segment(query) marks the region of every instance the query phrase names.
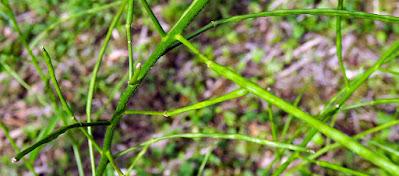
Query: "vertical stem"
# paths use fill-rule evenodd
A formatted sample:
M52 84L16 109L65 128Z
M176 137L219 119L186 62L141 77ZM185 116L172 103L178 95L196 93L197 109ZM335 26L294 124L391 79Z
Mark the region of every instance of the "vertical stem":
M342 17L338 16L336 18L336 46L337 56L339 64L340 70L341 68L342 75L344 78L346 88L347 87L349 87L349 80L346 74L346 71L345 66L343 62L342 49L342 38L341 21ZM344 9L343 8L343 0L338 0L338 5L337 9L340 10Z
M124 90L118 103L115 111L112 116L111 123L107 128L104 139L103 152L104 153L110 150L112 143L113 134L122 117L124 112L126 108L126 105L129 99L134 93L141 82L156 62L173 43L175 40L175 35L180 34L188 25L192 20L200 11L207 4L208 0L194 0L181 17L176 23L170 31L162 40L158 45L154 51L150 56L138 73L136 79L130 80L128 85L126 89ZM102 156L98 165L96 175L102 175L107 165L108 161L107 156Z
M134 65L133 54L132 37L131 29L133 20L133 7L134 9L133 3L134 5L133 0L128 0L128 8L126 20L126 25L125 25L127 40L128 50L128 54L129 72L128 70L129 79L129 81L133 74Z

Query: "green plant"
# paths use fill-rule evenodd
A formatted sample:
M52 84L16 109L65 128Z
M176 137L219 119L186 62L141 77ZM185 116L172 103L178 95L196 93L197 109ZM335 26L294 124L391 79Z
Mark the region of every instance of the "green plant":
M116 170L119 175L123 175L122 171L114 160L123 155L138 148L142 148L138 155L134 158L126 173L130 173L137 162L145 153L150 145L161 140L176 138L209 138L241 140L279 148L281 149L276 162L280 160L285 148L296 151L273 174L278 175L282 174L291 162L302 154L311 151L305 147L315 135L319 132L334 140L337 144L331 144L309 156L305 156L302 165L311 162L321 166L338 170L345 173L363 175L363 173L322 161L316 160L318 156L339 146L343 146L393 175L398 175L399 167L388 159L372 151L355 140L367 134L396 125L397 121L388 123L352 137L348 136L342 132L333 128L326 124L337 112L369 105L392 103L398 103L397 99L386 99L376 100L371 102L345 106L346 102L359 87L376 71L380 69L382 65L396 58L399 50L399 42L395 42L383 53L378 61L370 68L352 80L347 79L342 54L341 18L358 18L398 23L399 18L393 16L372 14L363 12L343 10L343 1L339 0L338 9L303 9L279 10L229 17L221 20L213 21L191 34L183 36L184 31L208 2L207 0L194 0L175 24L167 33L166 33L155 16L146 0L140 0L144 10L150 18L162 39L150 56L144 63L133 60L133 52L131 28L133 21L133 0L125 0L77 14L58 21L45 30L43 34L62 22L73 18L77 18L89 13L94 13L112 6L121 4L109 27L97 58L95 66L92 72L87 94L86 105L86 123L80 122L66 101L56 78L50 56L43 47L43 54L49 71L48 78L43 74L39 66L38 62L20 29L10 6L7 0L3 0L2 4L6 7L8 16L32 59L34 65L40 76L45 83L50 79L64 110L76 123L70 125L70 120L62 116L65 126L45 136L26 149L18 153L14 159L17 161L37 148L56 139L60 135L71 129L78 127L87 139L90 153L91 170L93 175L103 175L108 163ZM189 40L211 29L226 24L259 17L282 16L300 15L300 14L336 16L336 44L338 60L345 82L345 87L330 100L319 115L313 116L279 97L274 95L259 85L240 75L230 68L218 64L200 52ZM273 141L266 140L238 134L206 133L194 133L174 134L152 139L139 145L115 154L111 153L112 140L118 125L124 115L154 115L168 117L192 110L199 109L247 95L249 93L269 103L268 113L271 123ZM182 44L184 45L204 64L210 69L227 79L231 80L241 88L224 95L181 108L161 112L136 110L127 109L127 102L134 94L158 59L169 51ZM110 121L103 121L91 122L93 99L97 84L97 75L100 70L101 64L113 31L127 6L127 15L125 27L127 36L128 56L129 67L126 87L123 91ZM272 110L272 105L277 107L310 126L313 128L306 132L306 137L299 146L283 143L284 139L279 140ZM102 149L93 139L91 126L107 126ZM81 163L78 144L69 136L72 142L80 175L84 175ZM25 87L29 90L29 85L25 83L2 61L3 67ZM96 168L93 146L102 157ZM285 138L291 119L284 127L281 137ZM40 34L31 46L35 46L42 36ZM32 171L32 163L26 162L26 167ZM201 167L203 171L207 157ZM298 104L300 97L293 103ZM6 128L2 123L2 127L6 133Z

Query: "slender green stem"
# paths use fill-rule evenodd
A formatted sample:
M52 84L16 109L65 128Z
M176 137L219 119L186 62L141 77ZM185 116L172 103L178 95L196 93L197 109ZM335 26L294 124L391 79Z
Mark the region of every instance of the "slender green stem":
M53 23L48 26L38 34L34 38L30 44L31 47L36 47L39 42L45 37L46 37L49 32L57 27L70 20L79 18L83 17L87 17L87 15L99 13L100 12L115 7L121 3L123 1L121 0L114 2L96 6L90 9L85 10L74 14L69 15L66 17L59 18L56 22Z
M119 9L117 13L112 20L107 32L106 36L101 47L99 54L97 58L95 66L91 75L91 77L88 90L88 94L86 102L86 120L87 122L91 122L91 116L92 102L96 85L96 83L97 75L101 65L102 59L104 55L109 42L111 38L113 29L115 28L121 16L127 2L127 0L123 0L123 3L121 4ZM93 142L90 140L88 140L89 151L90 157L90 161L92 173L93 176L96 175L95 162L94 154L93 149ZM87 132L91 137L92 132L90 127L87 128ZM98 146L97 143L96 146ZM130 32L130 27L129 30Z
M5 8L6 6L7 14L10 18L12 25L13 23L14 28L17 32L20 37L22 43L28 52L28 53L32 60L33 65L43 82L46 82L46 77L42 71L42 70L39 65L38 60L35 55L34 55L32 50L27 41L25 36L19 26L13 11L8 1L8 0L7 1L3 1Z
M341 109L344 111L355 109L361 107L367 106L371 106L385 104L398 104L399 102L399 98L386 98L382 99L378 99L366 102L362 102L350 105L345 106Z
M0 127L2 130L6 138L10 144L16 154L17 153L21 150L19 148L13 139L10 135L8 127L1 121L0 122ZM31 162L28 160L27 160L23 162L26 168L32 173L36 176L38 175L34 169L32 162Z
M391 121L378 126L373 128L371 128L358 134L354 136L352 138L357 140L363 138L368 135L378 132L383 130L394 126L399 125L399 120L394 120L396 121ZM307 157L308 159L312 160L316 159L326 153L341 146L341 144L337 143L333 143L335 144L331 144L327 145L313 154ZM298 164L295 168L292 168L292 170L298 168L305 167L303 166L309 162L303 161L303 162Z
M10 66L3 61L5 60L0 59L0 63L3 68L4 68L6 72L10 74L19 84L23 87L28 90L31 90L31 86L26 83L14 70L12 70Z
M111 151L109 151L105 153L106 156L110 162L113 168L116 168L116 173L117 171L118 176L124 176L123 172L121 170L117 165L113 158L111 153L109 152Z
M342 49L342 34L341 25L342 27L341 20L342 16L337 16L336 19L336 48L338 61L340 69L341 69L342 75L344 77L345 85L347 88L349 85L349 80L346 74L346 71L345 66L343 62ZM343 0L338 0L338 5L337 9L340 10L344 9L343 8Z
M59 136L62 134L63 134L69 130L74 128L78 128L90 126L106 126L110 124L110 122L106 121L97 121L99 122L83 123L85 122L80 123L76 123L66 126L63 127L58 130L55 131L50 134L42 139L38 141L31 146L25 149L20 152L13 158L13 162L17 162L18 161L23 157L35 149L41 146L54 140Z
M79 149L77 145L73 145L72 147L74 152L75 159L77 164L78 170L78 172L80 176L84 176L85 175L83 169L82 162L81 158L79 154Z
M168 117L175 116L182 113L207 107L218 103L224 102L228 100L235 99L242 96L246 95L248 91L244 89L238 89L226 94L219 97L214 98L197 103L187 106L175 109L162 112L156 111L152 111L132 110L127 110L126 109L125 114L130 115L140 114L141 115L154 115Z
M145 0L140 0L141 4L144 9L144 10L150 18L154 26L157 31L162 37L166 36L166 33L159 22L159 21L151 9L151 8L147 1Z
M277 135L277 131L274 119L273 117L272 106L270 103L268 106L268 110L267 108L270 123L270 127L272 132L272 137L273 141L278 141Z
M43 52L43 56L45 59L46 64L48 68L48 73L49 71L50 78L54 86L54 87L59 99L60 99L63 109L67 112L68 116L73 117L77 122L78 120L75 116L71 108L68 104L63 95L57 80L56 77L50 55L49 54L44 47L42 48Z
M359 171L354 170L340 166L336 164L331 163L326 161L316 160L310 160L310 162L315 163L315 164L320 166L321 167L327 168L338 171L342 173L343 173L356 176L368 176L368 174L363 173Z
M359 155L365 159L394 175L398 175L399 166L395 165L390 161L383 157L371 151L367 148L357 142L350 137L339 131L326 125L321 121L318 120L307 113L301 110L287 102L265 90L258 85L244 78L230 69L216 63L201 54L199 50L194 47L190 42L180 35L176 35L176 39L178 40L190 49L193 53L199 57L200 61L205 63L208 67L217 73L241 86L243 88L247 89L249 92L254 94L266 101L273 104L288 113L292 115L305 122L320 132L333 139L353 152Z
M399 151L396 150L386 145L384 145L375 141L369 141L369 143L378 147L378 148L382 148L381 149L386 151L391 154L397 156L395 157L399 157Z
M129 167L128 166L127 175L131 175L130 174L134 167L137 163L142 157L146 152L148 149L150 145L151 144L146 144L148 145L144 145L142 149L133 159Z
M381 67L382 64L388 62L396 57L399 50L399 42L394 42L380 57L370 68L363 73L359 74L353 81L351 81L349 86L342 89L327 103L325 107L319 115L319 118L324 122L328 121L332 117L338 112L343 105L351 96L368 78L372 74ZM296 153L287 158L287 160L284 164L277 169L273 175L281 175L282 173L295 158ZM311 129L307 134L303 140L300 146L306 146L310 142L313 137L318 131L315 129Z
M203 172L208 161L211 155L214 148L213 146L209 148L204 158L203 159L199 168L197 176L202 176L203 174Z
M125 27L127 39L128 52L128 56L129 70L128 69L129 81L133 75L134 67L133 53L132 36L131 29L133 22L133 10L134 8L133 3L134 5L133 0L128 0L128 8L127 12L126 23Z
M250 136L239 134L210 133L184 133L180 134L175 134L151 139L140 144L120 152L114 155L115 158L117 158L127 154L128 153L136 150L140 147L153 144L160 141L169 139L180 138L188 138L192 139L197 138L205 138L226 139L242 141L250 142L275 148L282 148L290 150L303 152L312 153L312 151L306 148L302 147L298 147L295 145L288 144L277 142L267 140Z
M206 25L197 30L189 35L185 36L185 38L190 40L211 29L213 29L225 24L243 21L244 20L252 19L260 17L286 16L297 15L304 15L302 14L312 15L336 16L347 18L355 18L380 21L394 23L399 23L399 17L387 15L382 15L369 13L358 11L352 11L332 9L284 9L282 10L278 10L263 12L234 16L210 22ZM176 41L173 45L169 47L167 51L168 51L180 45L180 43Z
M104 139L103 152L109 151L111 146L114 132L121 119L126 108L126 105L129 99L134 93L139 85L156 62L165 52L173 43L175 39L174 36L181 33L198 13L207 4L208 0L194 0L181 17L172 28L168 34L162 39L148 59L140 69L137 74L137 78L129 81L129 84L122 94L115 111L112 116L111 121L111 125L107 127L106 133ZM96 175L102 175L107 165L108 161L106 157L102 156L98 165Z
M43 56L45 59L45 60L48 70L49 75L57 94L61 102L63 109L67 112L68 116L73 118L75 121L79 121L78 120L75 116L72 110L66 101L59 86L58 82L55 75L54 69L50 56L43 46L42 51L43 49ZM73 150L77 164L77 166L80 174L82 170L81 166L82 166L79 148L77 143L76 140L73 139L72 136L69 136L69 137L73 143L72 148L73 146ZM63 119L65 125L69 124L68 123L68 120L64 118Z

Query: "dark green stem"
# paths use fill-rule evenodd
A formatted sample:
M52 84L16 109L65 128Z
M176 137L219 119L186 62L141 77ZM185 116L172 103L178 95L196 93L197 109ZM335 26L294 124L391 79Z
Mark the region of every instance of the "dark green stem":
M110 122L106 121L97 121L99 122L83 123L77 123L73 124L63 127L60 129L55 131L44 138L40 140L31 146L18 153L12 160L13 162L17 162L18 161L23 157L35 149L39 147L56 139L57 137L71 129L76 128L92 126L106 126L110 124Z

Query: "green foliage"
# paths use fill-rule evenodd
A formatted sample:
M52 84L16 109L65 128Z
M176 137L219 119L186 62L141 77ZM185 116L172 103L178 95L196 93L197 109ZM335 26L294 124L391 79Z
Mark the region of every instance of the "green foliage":
M164 12L164 19L169 22L175 22L169 30L165 31L146 0L140 0L140 7L150 19L152 26L161 37L150 56L144 62L140 58L135 61L133 52L138 46L133 46L132 27L135 21L134 14L136 8L133 0L124 0L92 7L90 2L82 1L69 1L63 9L68 9L69 16L62 18L49 20L47 25L33 28L31 32L38 34L28 43L32 36L26 35L25 27L21 28L10 5L7 0L3 0L1 16L6 18L18 35L20 41L30 57L35 68L47 89L50 81L62 106L58 110L55 96L48 92L44 93L46 98L38 97L38 101L45 106L52 100L50 107L61 116L65 126L53 131L59 118L52 118L48 126L38 135L34 133L28 135L35 139L32 145L21 151L10 136L7 128L2 122L0 124L8 140L17 153L13 160L18 161L31 152L31 160L24 160L25 165L34 175L33 161L44 144L49 143L65 132L71 142L79 175L85 175L80 149L81 143L67 131L78 127L88 142L91 169L92 175L112 174L112 169L122 176L125 171L118 166L116 159L124 156L133 151L141 150L132 158L126 173L130 175L134 168L138 175L144 174L145 170L137 165L149 165L144 156L150 149L158 158L167 157L177 157L181 160L186 160L184 153L178 152L180 146L176 143L168 144L161 152L151 148L156 142L178 138L211 138L220 140L225 139L248 142L278 148L275 160L264 169L256 171L263 174L273 170L273 164L279 163L283 156L288 156L288 160L281 164L272 174L279 175L286 171L289 164L299 157L303 159L300 166L310 163L351 175L365 175L364 173L326 161L316 160L319 156L340 146L344 147L380 168L393 175L399 174L399 168L395 163L398 159L397 146L384 141L371 141L374 151L357 141L369 134L384 131L398 123L394 116L380 113L377 119L378 126L351 137L341 131L326 124L335 114L367 106L398 103L398 98L380 99L348 105L344 105L354 93L375 72L382 69L383 64L391 62L398 56L399 42L394 42L372 66L352 79L348 78L344 62L342 42L342 23L356 18L363 19L366 27L357 30L362 33L371 32L376 29L374 21L398 23L399 17L368 13L354 10L357 2L348 2L344 4L343 0L339 0L337 9L298 9L263 11L257 3L251 2L249 8L255 13L233 16L229 16L225 7L221 7L220 12L225 18L213 21L187 35L182 35L190 28L190 24L207 4L208 0L195 0L186 8L180 3L173 2ZM226 33L227 26L222 25L263 17L281 17L293 24L292 38L288 39L282 49L292 54L292 48L296 47L306 32L311 30L322 32L332 26L329 22L320 22L319 16L330 16L336 18L336 52L341 73L345 84L340 90L324 107L318 115L312 115L297 107L302 95L292 104L274 94L260 83L253 82L259 77L248 79L239 74L245 70L246 62L238 61L238 71L219 64L208 57L216 52L211 48L202 53L190 40L211 29L218 28L212 35L216 38L223 36L229 44L239 45L241 41L240 34L235 32ZM119 9L114 16L106 16L99 23L110 22L90 76L87 92L85 113L87 122L80 122L58 83L50 55L43 47L43 54L48 70L48 74L44 74L32 49L54 29L65 22L101 12L118 5ZM196 83L196 88L186 88L182 84L169 86L176 89L174 94L180 93L194 103L180 108L162 111L149 111L128 109L128 104L151 70L161 57L181 44L185 45L208 69L217 72L210 77L222 76L241 87L223 95L196 103L197 93L205 89L203 85L195 80L188 81ZM193 126L192 133L181 133L181 128L168 135L154 138L115 154L112 153L112 142L123 137L115 137L121 120L126 115L141 115L162 116L168 119L189 111ZM114 30L122 30L118 24L126 10L125 26L128 64L127 76L110 90L99 74L101 66ZM105 92L111 100L107 104L111 104L115 94L120 93L110 120L92 122L92 105L96 91ZM206 164L222 165L221 159L211 153L218 147L212 147L200 161L194 158L181 163L177 173L181 175L207 174ZM234 110L213 108L216 104L249 96L253 99L259 99L268 103L268 108L249 103L247 113ZM247 129L242 123L269 123L272 140L265 140L264 133L256 137L240 134ZM56 42L65 44L50 46L57 56L66 54L68 47L72 46L71 38L76 38L76 33L62 32ZM33 89L0 55L2 68L28 90ZM232 151L242 155L252 152L254 156L259 148L253 145L236 142ZM223 116L223 123L229 133L219 133L210 126L216 111ZM101 149L94 139L91 126L107 126ZM268 76L275 74L284 67L284 62L273 60L263 67ZM265 54L258 48L251 51L250 59L253 63L261 64ZM52 15L50 6L61 2L48 0L46 7L36 10L39 15ZM90 27L91 23L87 17L86 20L76 22L77 31L83 31ZM328 143L314 154L305 154L313 151L305 147L312 141L319 146ZM239 167L253 164L241 158L229 164L234 167ZM304 130L305 137L300 145L292 145L293 139ZM285 124L279 117L283 114L274 112L272 107L277 107L289 115ZM388 38L384 30L377 32L378 43L385 43ZM302 127L295 131L289 131L293 118L297 118ZM312 15L317 17L297 22L296 15ZM222 51L222 56L227 58L235 57L226 46ZM330 144L323 138L322 134L338 143ZM270 78L266 82L268 86L279 80ZM276 36L272 42L277 43L281 41L283 36ZM96 166L95 148L101 158ZM149 84L148 92L157 91L155 86ZM175 13L184 10L183 14L177 19ZM229 148L228 143L223 143L221 148ZM71 117L76 123L72 124L66 117ZM13 48L8 48L7 53L14 53ZM248 171L243 171L243 175L253 175ZM300 169L301 172L308 173L307 169ZM41 5L35 1L32 6ZM316 3L314 0L303 3ZM167 130L170 126L161 126ZM396 157L385 157L393 154ZM232 6L233 2L225 5ZM290 154L284 150L291 150ZM282 127L282 132L277 131ZM141 101L135 98L135 102Z

